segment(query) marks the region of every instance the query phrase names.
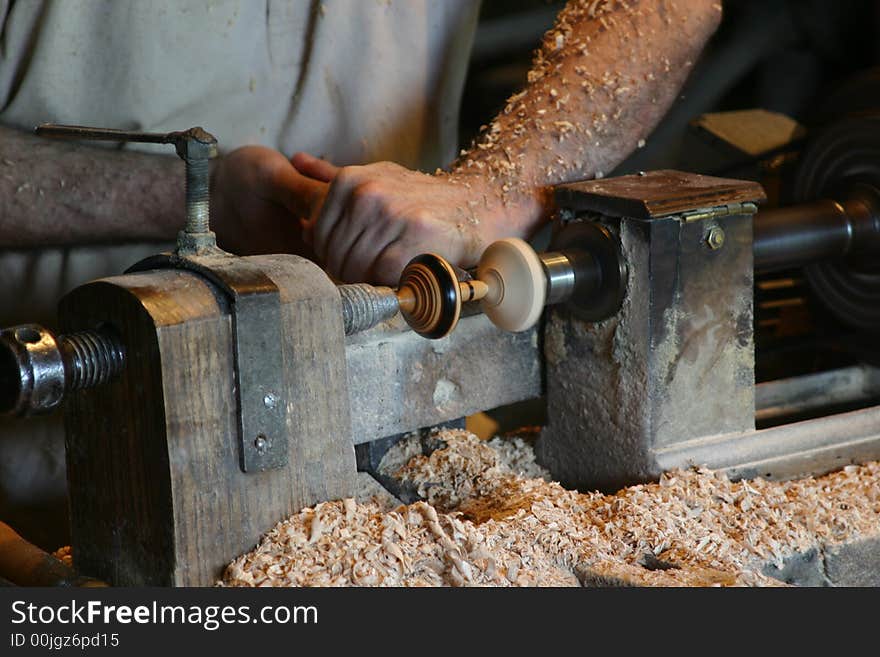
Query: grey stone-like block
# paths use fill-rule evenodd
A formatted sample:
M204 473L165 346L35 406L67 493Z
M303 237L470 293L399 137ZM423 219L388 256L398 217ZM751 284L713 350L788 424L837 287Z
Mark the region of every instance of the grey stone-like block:
M845 543L827 546L825 550L825 570L828 578L833 586L848 587L873 587L880 586L880 535L852 540Z
M824 551L819 548L813 548L803 552L796 553L786 558L781 568L772 563L766 565L761 569L763 574L791 585L810 587L822 587L831 585L824 573Z

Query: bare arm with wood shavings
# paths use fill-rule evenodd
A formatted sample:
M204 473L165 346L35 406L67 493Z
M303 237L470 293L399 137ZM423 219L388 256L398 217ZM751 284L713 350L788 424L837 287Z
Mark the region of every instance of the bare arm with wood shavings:
M411 256L431 250L464 267L472 266L489 243L506 236L529 237L546 219L551 209L547 187L568 181L601 176L615 167L646 138L674 100L706 42L719 25L722 5L712 0L570 0L537 50L526 88L511 97L503 111L484 128L472 147L462 153L450 170L427 175L386 162L340 168L301 152L292 161L301 174L329 183L328 193L313 208L304 226L316 252L333 274L346 280L368 280L392 284Z
M498 184L502 195L510 197L533 195L540 187L590 177L600 177L615 167L647 137L673 102L704 45L721 20L721 4L699 0L657 0L621 2L606 0L570 1L537 50L526 88L510 98L502 112L483 131L472 148L463 152L453 168L452 179L474 173Z

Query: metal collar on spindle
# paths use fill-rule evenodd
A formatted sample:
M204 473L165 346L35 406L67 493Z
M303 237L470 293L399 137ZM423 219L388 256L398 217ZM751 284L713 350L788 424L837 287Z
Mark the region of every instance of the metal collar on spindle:
M124 366L125 352L121 339L111 327L105 325L97 329L56 336L43 327L35 324L27 324L0 330L0 415L28 416L49 413L59 406L68 393L102 385L118 374Z

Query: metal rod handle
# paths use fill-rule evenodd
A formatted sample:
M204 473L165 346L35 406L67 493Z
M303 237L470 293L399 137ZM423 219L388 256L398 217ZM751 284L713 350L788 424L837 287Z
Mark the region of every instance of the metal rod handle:
M178 234L176 254L184 256L191 255L202 255L217 251L215 234L210 230L209 193L210 177L209 160L217 155L217 139L201 127L194 127L187 130L164 133L156 133L60 124L41 124L34 129L35 135L53 138L167 144L173 144L178 155L184 160L186 167L186 220L183 230Z
M858 254L872 254L880 250L880 192L872 186L855 183L839 200L823 199L798 205L759 211L754 218L754 269L759 272L770 272Z

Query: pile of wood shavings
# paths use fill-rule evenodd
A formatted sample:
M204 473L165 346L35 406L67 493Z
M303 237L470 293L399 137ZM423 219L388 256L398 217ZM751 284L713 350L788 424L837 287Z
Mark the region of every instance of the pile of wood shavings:
M484 497L492 492L500 478L513 475L526 479L539 479L550 482L550 473L535 462L535 456L530 444L516 436L507 439L499 437L484 442L470 432L459 430L445 430L436 435L435 441L445 446L426 457L421 455L421 442L416 436L400 441L388 451L380 466L380 473L399 480L404 485L412 485L419 496L431 505L443 511L453 512L460 504Z
M786 482L751 481L731 482L724 476L705 469L669 472L659 483L629 487L613 495L572 492L544 479L528 443L521 440L484 442L464 431L443 431L437 436L446 446L426 457L418 453L397 471L397 477L414 485L427 500L384 513L376 503L357 504L353 499L324 503L304 510L270 530L256 549L230 563L221 584L228 586L459 586L463 585L572 586L629 582L654 586L733 585L778 585L759 571L765 563L781 564L787 555L821 544L834 544L861 535L875 535L880 527L880 462L850 467L823 477Z

